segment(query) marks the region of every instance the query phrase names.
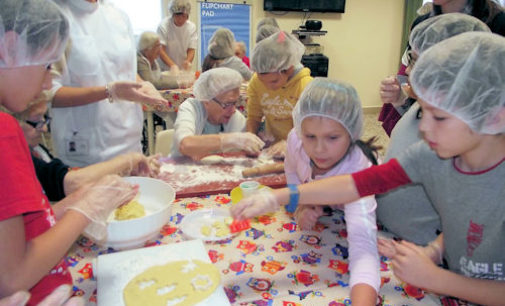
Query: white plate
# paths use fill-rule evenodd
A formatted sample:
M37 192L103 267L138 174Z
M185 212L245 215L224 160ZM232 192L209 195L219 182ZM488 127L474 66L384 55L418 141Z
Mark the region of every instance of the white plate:
M204 209L192 212L184 217L181 223L180 228L185 236L191 239L200 239L206 241L216 241L227 240L234 235L230 233L229 235L218 237L214 235L206 236L201 233L201 227L206 226L212 227L212 224L217 221L224 222L225 218L229 217L231 216L228 209Z
M210 263L210 259L201 239L170 244L108 254L98 256L96 265L94 264L94 271L97 278L97 301L98 306L124 306L123 296L122 291L131 279L148 268L157 265L163 265L171 261L176 261L188 259L195 259ZM219 285L213 294L196 305L200 306L230 305L222 285Z

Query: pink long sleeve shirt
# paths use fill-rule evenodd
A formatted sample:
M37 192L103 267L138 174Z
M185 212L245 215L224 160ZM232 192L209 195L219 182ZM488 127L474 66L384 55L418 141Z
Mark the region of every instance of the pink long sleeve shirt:
M380 262L377 247L377 231L375 209L377 204L374 196L369 196L345 205L338 205L337 207L344 211L348 235L349 254L350 284L351 288L356 284L362 283L370 285L378 292L380 285ZM293 128L288 135L287 144L287 152L284 164L285 166L285 173L288 184L301 184L320 179L337 175L353 173L371 166L372 164L358 146L353 146L350 152L332 169L323 175L317 175L312 180L312 170L309 157L303 149L301 141Z

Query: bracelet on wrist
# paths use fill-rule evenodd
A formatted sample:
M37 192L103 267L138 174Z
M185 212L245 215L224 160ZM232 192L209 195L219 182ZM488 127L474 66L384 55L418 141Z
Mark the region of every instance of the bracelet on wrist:
M286 211L290 212L291 213L295 212L296 209L298 205L299 199L299 193L298 186L295 184L288 184L287 187L288 187L290 192L289 203L286 207Z
M105 86L105 93L107 97L109 103L113 103L114 101L110 91L109 85L108 82Z

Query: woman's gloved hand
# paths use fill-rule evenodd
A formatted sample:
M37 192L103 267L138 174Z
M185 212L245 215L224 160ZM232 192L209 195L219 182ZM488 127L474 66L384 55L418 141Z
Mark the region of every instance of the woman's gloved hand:
M299 205L296 210L294 215L297 223L300 228L305 231L309 231L314 227L317 222L318 218L323 215L323 210L322 206L318 205Z
M287 144L286 140L281 140L276 143L264 151L267 155L277 159L284 159L287 149Z
M149 106L156 107L162 106L168 104L168 101L164 99L156 88L149 82L145 81L141 82L125 81L118 81L116 82L112 82L108 84L108 89L113 101L122 100L131 101L145 104Z
M401 85L394 76L389 76L381 81L380 90L380 96L383 103L390 103L394 105L392 106L398 107L404 104L407 97L401 90Z
M221 142L221 151L226 152L224 151L237 150L242 150L250 154L254 155L258 155L265 144L259 137L252 133L248 132L237 132L233 133L224 133L220 134Z
M234 219L240 220L247 219L269 213L274 212L278 210L280 206L275 196L269 188L263 188L257 193L240 201L240 202L235 205L231 207L231 214Z
M106 226L108 217L115 208L132 200L138 192L138 186L132 185L116 175L108 175L103 177L96 182L82 187L70 195L75 201L65 207L65 210L70 209L74 210L82 214L91 221L84 231L88 236L96 242L100 242L106 240L107 231Z
M159 154L153 155L148 157L140 153L130 153L125 156L128 160L129 168L125 175L136 176L153 177L157 177L160 171L161 164L158 160L161 155Z

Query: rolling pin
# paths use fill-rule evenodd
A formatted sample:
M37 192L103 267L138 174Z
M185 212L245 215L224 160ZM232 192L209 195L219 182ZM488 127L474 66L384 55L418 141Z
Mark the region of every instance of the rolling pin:
M244 169L242 172L243 177L249 177L258 175L262 175L276 173L280 173L284 172L284 163L280 162L282 163L276 163L270 164L254 167Z

